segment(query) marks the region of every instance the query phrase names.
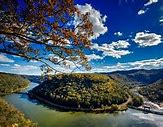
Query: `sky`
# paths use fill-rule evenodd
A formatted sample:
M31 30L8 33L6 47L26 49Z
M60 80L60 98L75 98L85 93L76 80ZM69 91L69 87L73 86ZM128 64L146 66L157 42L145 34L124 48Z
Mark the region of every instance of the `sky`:
M163 68L163 0L75 0L75 6L84 14L88 11L90 14L89 18L93 25L93 29L94 35L90 38L92 42L91 50L86 52L86 55L92 68L89 72L109 72L114 71L120 70L143 69L156 69ZM39 67L42 64L35 61L29 62L28 63L21 58L4 54L0 54L0 72L7 72L21 74L37 75L41 74ZM63 68L56 66L57 70L58 69L64 70L64 72L68 72L71 70L68 68ZM77 70L77 72L88 72L83 70Z

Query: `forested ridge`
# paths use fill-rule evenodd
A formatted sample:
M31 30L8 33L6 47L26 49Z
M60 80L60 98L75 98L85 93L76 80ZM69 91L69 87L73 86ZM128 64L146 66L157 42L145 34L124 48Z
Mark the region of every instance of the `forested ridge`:
M95 109L109 107L113 105L120 105L126 102L129 98L130 97L136 97L129 91L128 87L124 86L117 81L106 75L98 74L80 74L76 73L74 74L62 74L54 75L51 80L47 80L45 81L40 85L34 88L30 93L34 94L56 104L68 107L76 108L81 109L79 108L88 109ZM130 102L130 104L132 104L137 103L137 101L141 101L141 99L132 99L136 101L135 102ZM141 103L136 104L141 106Z

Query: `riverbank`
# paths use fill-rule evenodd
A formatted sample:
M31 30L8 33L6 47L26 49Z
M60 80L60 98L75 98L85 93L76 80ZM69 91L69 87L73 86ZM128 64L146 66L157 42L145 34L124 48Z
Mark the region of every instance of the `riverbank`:
M106 106L102 108L91 109L89 108L76 108L68 107L56 104L47 100L36 95L31 92L28 93L28 94L30 98L36 99L44 104L49 106L53 108L57 108L58 110L67 111L75 111L79 112L83 111L81 112L97 113L111 113L120 111L124 111L128 109L128 108L127 104L131 102L129 100L126 102L120 105L114 105L114 104L111 106Z
M1 95L2 97L8 95L15 93L19 93L19 92L23 91L29 87L29 84L28 86L21 88L14 89L14 90L9 93L0 93L0 97Z
M27 94L19 95L21 94L12 94L4 97L2 98L8 102L8 103L13 105L27 117L38 124L39 127L85 127L89 126L94 127L92 126L101 127L112 127L116 127L114 126L121 127L129 127L133 126L138 127L136 126L143 127L163 127L163 118L158 115L152 114L151 113L145 114L142 111L131 109L130 108L126 111L115 113L101 113L97 114L95 113L75 112L76 111L72 112L71 111L67 112L61 111L56 108L49 108L42 103L40 103L36 100L32 100L28 98ZM31 89L38 85L38 84L34 83L30 83L30 87L26 90L23 92L26 92Z
M19 111L14 107L8 104L4 99L0 98L0 126L5 127L17 127L21 126L26 127L35 127L38 125L34 123L32 123L32 121L26 118L25 117L23 113Z
M0 73L0 127L36 127L37 125L30 120L26 118L25 117L23 113L18 110L13 106L11 105L3 99L3 97L13 93L22 91L28 88L30 84L29 84L30 82L22 77L17 75L11 74Z

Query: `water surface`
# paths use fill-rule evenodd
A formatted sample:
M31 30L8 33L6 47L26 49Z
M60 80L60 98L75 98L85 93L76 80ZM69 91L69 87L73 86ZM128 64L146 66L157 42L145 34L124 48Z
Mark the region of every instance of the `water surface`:
M4 97L4 99L8 101L11 104L24 113L26 117L31 119L33 121L38 123L39 127L163 127L163 116L161 116L153 114L145 114L140 111L135 111L137 110L130 109L125 112L116 113L112 114L107 113L103 114L86 113L82 112L66 112L58 111L55 109L50 108L39 103L35 100L32 100L28 99L27 95L16 94L12 94ZM35 83L31 83L30 87L25 90L25 92L31 89L37 85L39 85Z

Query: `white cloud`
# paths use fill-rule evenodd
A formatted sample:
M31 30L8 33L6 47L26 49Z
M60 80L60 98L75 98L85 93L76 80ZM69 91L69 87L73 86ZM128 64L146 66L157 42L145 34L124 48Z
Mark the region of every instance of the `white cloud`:
M15 61L9 58L3 54L0 54L0 62L6 62L11 63Z
M102 14L97 10L93 8L90 4L80 5L77 4L76 6L79 10L81 13L82 14L90 13L89 14L89 19L90 21L93 25L93 37L92 35L91 39L94 39L100 36L101 35L102 35L108 31L108 29L105 25L104 27L104 24L106 21L107 16L105 15L106 16L102 16ZM80 19L81 18L76 16L75 21L76 19L76 23L77 25L80 21L81 23Z
M116 50L113 49L109 50L103 53L104 56L109 56L117 58L121 58L123 56L130 54L131 52L127 50Z
M22 67L18 64L14 64L13 68L14 67Z
M10 67L9 66L11 65L7 64L0 64L0 66Z
M145 6L149 6L150 5L158 2L158 0L149 0L148 2L143 5Z
M110 45L110 46L115 48L116 49L125 48L129 48L127 47L131 45L126 41L124 40L119 40L116 42L112 42Z
M138 11L138 15L141 15L145 13L146 11L141 9L141 10Z
M118 36L122 36L123 34L120 32L115 32L114 35Z
M159 22L162 23L163 23L163 16L161 16Z
M103 52L103 56L109 56L117 58L121 58L123 56L132 53L129 51L125 49L129 47L127 46L131 46L130 45L127 41L121 40L120 40L116 42L112 42L111 44L105 44L107 43L100 45L96 44L98 43L92 44L94 45L90 48L95 49L97 49L95 50L101 51Z
M39 67L31 65L23 65L15 64L11 67L11 71L12 70L20 72L24 72L32 70L36 70L40 68Z
M146 70L154 69L158 69L163 68L163 58L159 58L161 59L154 59L144 60L132 62L122 63L118 63L115 65L110 66L106 66L98 67L98 68L96 67L91 70L91 72L107 72L118 71L125 70L140 69L148 69Z
M159 22L162 23L163 23L163 19L160 19Z
M151 46L157 45L161 43L161 35L157 35L156 33L150 33L138 32L138 34L137 32L134 40L138 45L142 47Z
M105 14L104 17L102 19L103 22L106 22L107 16Z
M88 58L88 61L95 60L102 60L104 57L94 54L90 54L85 56Z
M147 9L142 9L138 11L138 15L142 15L146 13L149 9L150 8L145 8Z

